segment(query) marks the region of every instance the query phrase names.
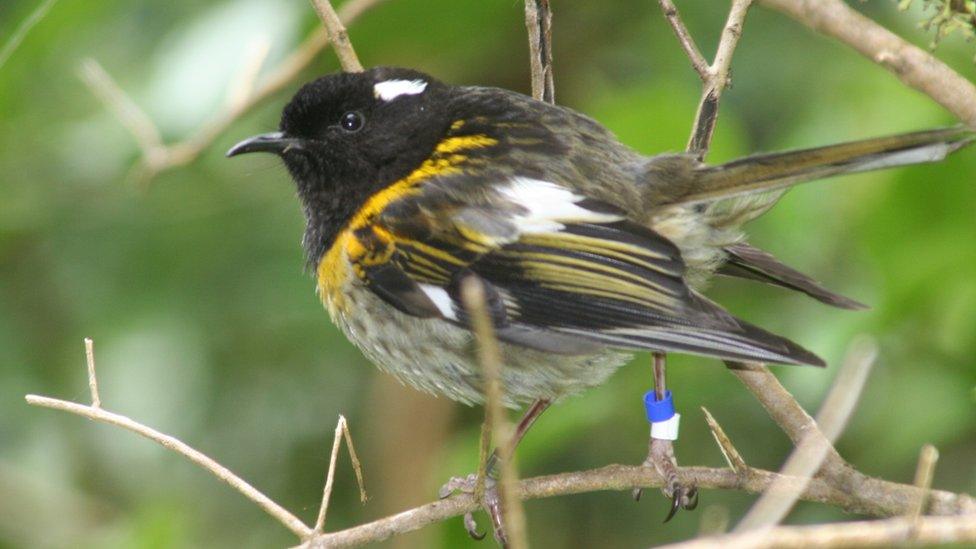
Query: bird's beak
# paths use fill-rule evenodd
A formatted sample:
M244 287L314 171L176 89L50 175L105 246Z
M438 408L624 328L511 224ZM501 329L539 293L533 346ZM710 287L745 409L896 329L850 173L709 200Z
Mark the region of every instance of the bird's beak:
M250 137L238 143L226 152L226 156L231 157L246 153L261 152L268 152L280 155L288 149L296 146L300 143L298 139L287 137L281 132L271 132Z

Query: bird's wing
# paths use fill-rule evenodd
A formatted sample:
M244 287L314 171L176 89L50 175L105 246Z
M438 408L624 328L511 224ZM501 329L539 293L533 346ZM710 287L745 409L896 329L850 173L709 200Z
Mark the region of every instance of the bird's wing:
M729 359L790 363L822 364L821 360L796 344L737 319L688 288L683 279L684 265L677 248L668 240L649 229L627 220L618 209L579 195L557 183L515 176L492 184L480 185L462 175L426 181L417 191L389 203L372 222L358 231L357 237L367 251L357 267L372 291L404 313L427 318L436 317L467 328L469 319L462 304L461 283L467 277L479 277L486 289L489 312L499 339L532 348L572 354L590 352L604 346L694 353ZM456 193L467 184L463 200Z

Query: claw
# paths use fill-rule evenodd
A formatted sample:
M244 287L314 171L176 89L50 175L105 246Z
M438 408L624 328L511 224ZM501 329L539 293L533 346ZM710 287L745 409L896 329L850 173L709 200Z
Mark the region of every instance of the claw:
M697 488L691 488L687 493L687 502L683 504L683 508L690 511L696 509L698 505L699 501L699 494Z
M478 529L477 524L472 513L469 512L465 514L463 518L465 530L471 538L477 541L483 540L486 536L486 532L479 532Z
M641 488L634 488L632 491L632 498L633 498L635 502L639 502L641 499L643 493L643 489Z
M681 499L679 491L675 491L671 499L671 506L669 511L666 517L663 522L666 523L670 521L674 517L681 505Z
M697 508L699 501L699 494L697 488L693 487L687 489L682 486L678 485L673 490L671 498L671 507L664 521L666 523L670 521L675 515L679 509L692 510Z

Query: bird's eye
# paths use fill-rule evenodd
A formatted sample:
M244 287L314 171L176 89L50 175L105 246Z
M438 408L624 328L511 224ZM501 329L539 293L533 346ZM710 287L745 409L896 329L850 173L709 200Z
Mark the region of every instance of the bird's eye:
M363 115L356 111L350 111L343 114L340 120L340 125L343 130L351 133L359 131L363 126L365 121Z

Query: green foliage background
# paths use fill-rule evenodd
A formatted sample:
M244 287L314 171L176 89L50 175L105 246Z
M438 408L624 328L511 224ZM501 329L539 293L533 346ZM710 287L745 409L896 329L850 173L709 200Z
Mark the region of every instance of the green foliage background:
M138 152L131 138L74 77L81 58L96 57L173 140L184 135L218 109L247 44L261 34L272 40L271 66L318 23L306 1L60 0L0 72L0 547L267 547L293 544L292 535L234 492L182 459L128 433L23 404L27 392L87 401L82 337L95 337L103 400L109 408L145 421L204 450L306 519L315 515L337 413L348 415L373 501L359 505L347 461L343 458L328 528L345 527L432 499L442 480L474 469L480 411L418 395L380 375L334 329L317 301L299 249L302 222L289 178L272 157L225 160L221 153L239 138L275 128L278 111L298 83L234 125L199 161L140 188L124 179ZM709 294L745 318L804 343L832 363L828 370L776 368L784 382L810 410L816 409L852 336L866 332L878 338L882 353L854 418L839 444L840 451L867 473L910 482L919 447L929 441L941 449L936 487L976 492L976 150L967 150L942 164L840 178L795 189L773 211L750 227L752 241L825 282L874 306L867 312L833 311L806 298L743 282L718 282ZM955 123L941 108L849 50L760 7L750 14L734 65L734 87L725 96L711 160L722 161L751 152L812 145ZM699 91L698 83L653 1L555 1L556 99L604 122L628 144L649 153L683 148ZM472 2L393 0L364 17L350 32L364 63L418 67L450 82L497 85L527 92L529 78L521 1ZM523 476L642 460L647 432L639 399L651 382L644 355L604 386L559 405L542 419L519 451ZM704 492L702 509L661 525L667 502L653 493L636 505L626 493L598 493L527 503L530 533L536 547L638 547L692 536L706 512L740 517L752 498L738 493ZM791 447L750 395L714 360L675 356L670 375L684 418L678 457L686 464L723 465L698 409L707 405L753 465L777 468ZM685 18L706 51L712 51L725 15L725 3L684 3ZM921 15L885 2L853 5L923 47L930 39L915 26ZM385 546L471 547L457 519L390 542ZM967 77L974 78L971 47L950 36L937 52ZM32 1L0 1L0 43L37 4ZM789 520L807 522L851 518L823 506L803 503ZM304 78L336 70L334 55L325 53Z

